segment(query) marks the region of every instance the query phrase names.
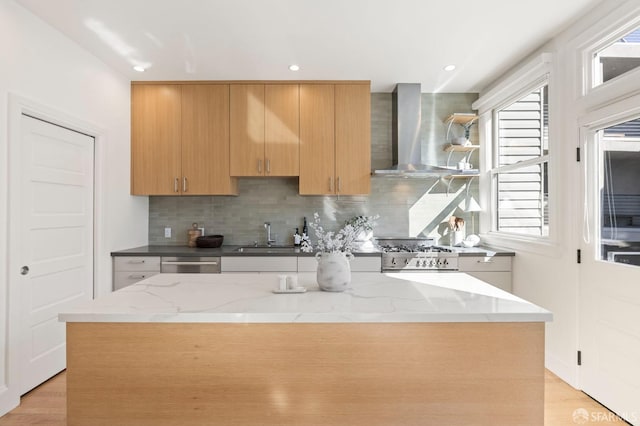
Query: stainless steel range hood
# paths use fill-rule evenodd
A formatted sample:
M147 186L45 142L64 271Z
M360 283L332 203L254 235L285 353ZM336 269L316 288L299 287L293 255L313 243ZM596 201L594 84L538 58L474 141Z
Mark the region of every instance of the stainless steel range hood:
M441 175L449 171L447 168L422 164L420 135L421 123L421 83L398 83L392 94L392 142L393 166L389 169L375 170L373 175L403 177L428 177Z

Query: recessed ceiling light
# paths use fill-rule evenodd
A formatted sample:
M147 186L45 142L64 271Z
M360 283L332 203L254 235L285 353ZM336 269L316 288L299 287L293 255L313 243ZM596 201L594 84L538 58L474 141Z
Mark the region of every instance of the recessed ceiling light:
M144 67L140 65L137 65L133 67L134 70L138 72L143 72L145 71L145 67Z
M452 64L448 65L443 68L445 71L452 71L456 69L456 66Z
M293 64L289 66L289 70L293 71L297 71L301 68L298 65L294 64Z

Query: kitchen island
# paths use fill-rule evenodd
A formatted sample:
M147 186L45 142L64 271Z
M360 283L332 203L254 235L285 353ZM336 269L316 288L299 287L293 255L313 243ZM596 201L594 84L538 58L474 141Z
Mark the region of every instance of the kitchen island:
M462 273L429 274L425 273L401 274L353 273L351 289L343 293L318 292L313 273L294 274L308 291L300 294L272 294L278 280L276 274L160 274L60 315L60 321L67 321L67 356L68 424L203 425L353 425L504 424L537 425L543 424L544 369L544 322L552 320L550 312Z

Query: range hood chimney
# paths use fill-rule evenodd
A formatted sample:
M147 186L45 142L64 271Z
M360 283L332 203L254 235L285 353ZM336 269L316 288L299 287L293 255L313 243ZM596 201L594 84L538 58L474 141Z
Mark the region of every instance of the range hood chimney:
M421 128L421 83L398 83L392 94L392 152L393 166L389 169L375 170L373 174L384 176L420 177L432 176L446 172L446 168L422 164L420 132Z

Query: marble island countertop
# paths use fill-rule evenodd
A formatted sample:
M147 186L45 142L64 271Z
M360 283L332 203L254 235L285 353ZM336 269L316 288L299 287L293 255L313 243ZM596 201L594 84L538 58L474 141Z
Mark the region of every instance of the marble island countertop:
M342 293L320 292L315 281L316 273L297 273L298 283L306 288L308 292L296 294L275 294L271 291L277 287L278 275L270 273L214 274L160 274L60 314L58 320L66 322L167 322L266 323L441 322L539 322L552 320L552 314L544 309L463 273L354 273L350 289Z

